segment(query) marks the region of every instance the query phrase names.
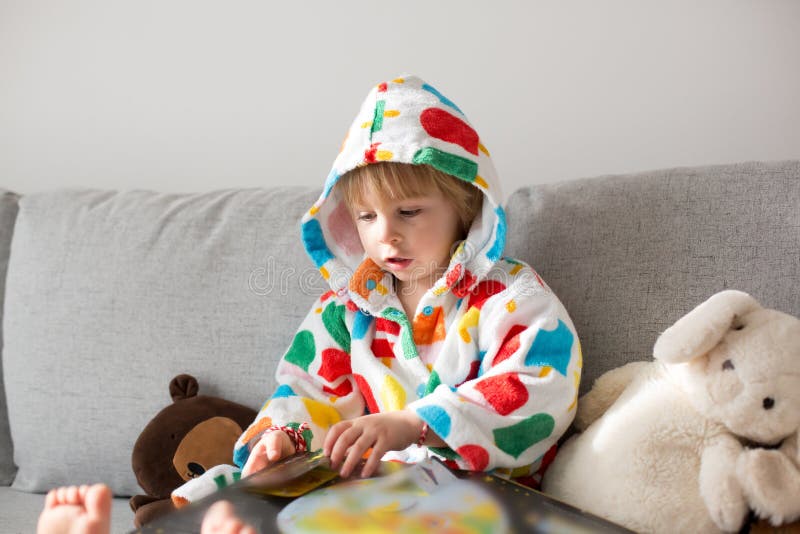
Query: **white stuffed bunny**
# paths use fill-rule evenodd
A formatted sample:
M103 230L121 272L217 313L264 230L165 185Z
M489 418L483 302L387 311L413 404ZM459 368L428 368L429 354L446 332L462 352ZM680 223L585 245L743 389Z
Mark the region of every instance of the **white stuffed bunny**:
M774 525L796 520L800 518L800 451L798 447L798 431L792 436L786 439L778 450L752 449L743 453L738 460L738 475L751 507L759 517L766 518ZM793 526L800 531L800 526L796 522Z
M661 335L654 346L655 362L635 362L603 374L579 403L575 426L584 432L567 440L544 477L544 492L639 532L735 532L742 526L750 508L776 523L800 517L800 458L798 454L798 431L800 427L800 319L777 311L765 309L746 293L728 290L716 294L686 315ZM765 451L764 445L781 448Z

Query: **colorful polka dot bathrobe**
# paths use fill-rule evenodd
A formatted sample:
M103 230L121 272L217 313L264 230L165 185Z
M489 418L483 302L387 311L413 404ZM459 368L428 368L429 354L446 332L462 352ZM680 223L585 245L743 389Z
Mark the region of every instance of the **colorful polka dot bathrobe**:
M385 458L412 462L436 454L452 466L471 470L494 470L535 484L553 448L574 417L582 363L580 345L573 325L563 305L534 270L523 262L503 256L506 222L496 172L487 149L459 107L428 83L414 76L405 76L376 85L368 95L347 134L320 196L301 221L302 244L331 288L315 301L276 370L279 386L235 445L234 462L243 467L253 446L264 430L274 425L309 426L304 435L311 451L321 448L327 430L338 421L390 410L411 410L448 444L443 449L410 446L407 450L387 453ZM453 255L445 273L422 298L413 317L408 317L393 290L393 278L365 255L351 215L334 187L339 177L355 167L385 161L430 165L482 190L484 203L466 238Z

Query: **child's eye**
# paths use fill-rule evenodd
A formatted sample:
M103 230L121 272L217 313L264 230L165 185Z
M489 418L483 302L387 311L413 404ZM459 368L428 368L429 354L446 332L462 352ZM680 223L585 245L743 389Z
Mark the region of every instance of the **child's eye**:
M357 216L358 221L365 221L367 222L371 221L375 218L375 214L369 213L362 213Z
M400 210L399 212L401 216L406 217L412 217L418 214L423 210L419 209L413 209L411 210Z

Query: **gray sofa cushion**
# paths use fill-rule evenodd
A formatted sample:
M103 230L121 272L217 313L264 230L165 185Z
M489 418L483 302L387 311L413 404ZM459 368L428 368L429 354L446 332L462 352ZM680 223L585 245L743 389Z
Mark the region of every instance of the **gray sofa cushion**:
M6 274L13 231L18 208L18 195L5 190L0 190L0 302L3 301L5 290ZM6 486L12 483L16 469L13 463L13 451L7 415L7 407L2 368L0 365L0 486ZM0 347L3 341L2 328L0 328ZM2 322L2 311L0 307L0 322Z
M671 169L634 175L614 176L528 187L515 192L508 201L509 239L507 253L529 262L560 297L575 322L584 353L584 372L580 391L585 392L600 373L630 361L651 358L651 349L658 335L682 315L717 291L731 287L748 292L766 305L800 317L800 161Z
M225 191L194 195L169 195L147 192L59 191L22 197L8 271L4 357L10 426L18 472L13 488L41 492L57 485L104 481L120 496L141 493L131 469L130 457L134 441L151 417L171 401L167 386L172 377L184 371L198 377L201 393L220 396L258 409L274 389L274 367L315 297L323 292L325 284L299 244L299 218L318 196L318 190L295 188Z

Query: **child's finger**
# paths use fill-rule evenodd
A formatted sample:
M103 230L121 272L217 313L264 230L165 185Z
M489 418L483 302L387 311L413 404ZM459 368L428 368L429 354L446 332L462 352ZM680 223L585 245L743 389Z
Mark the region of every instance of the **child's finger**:
M286 434L280 431L272 431L264 437L266 452L266 456L269 462L273 462L277 461L282 457L285 443L283 442L282 437Z
M254 447L250 453L250 455L242 471L243 476L247 476L266 467L267 463L265 444L261 439Z
M281 440L283 453L284 456L288 456L297 453L297 448L294 442L289 436L282 432L285 437L282 436Z
M328 432L323 443L323 453L327 456L331 457L332 450L340 435L353 424L349 421L342 421L332 426Z
M331 428L325 438L323 445L323 452L331 458L331 464L334 465L334 452L336 449L336 445L341 441L341 437L344 432L352 426L351 422L347 421L342 421L344 422L338 423Z
M372 476L378 467L383 455L387 452L385 446L378 442L373 445L372 451L361 471L361 478L367 478Z
M340 471L340 475L344 478L349 477L366 452L373 444L372 439L364 435L362 435L350 448L347 452L347 457Z
M333 446L330 456L331 465L333 469L336 469L342 462L347 454L348 449L353 445L360 436L362 432L362 428L355 426L351 426L340 435Z

